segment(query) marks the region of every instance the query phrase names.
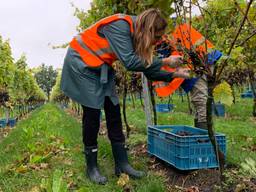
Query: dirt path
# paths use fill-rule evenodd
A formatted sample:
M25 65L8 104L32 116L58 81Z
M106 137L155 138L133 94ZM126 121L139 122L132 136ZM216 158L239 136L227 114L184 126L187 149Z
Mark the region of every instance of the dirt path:
M225 172L225 178L221 179L222 183L220 182L219 171L216 169L205 169L192 171L188 171L184 172L180 171L161 160L157 158L148 156L146 143L141 145L138 145L130 152L136 155L142 155L146 158L150 157L149 158L148 163L149 169L165 177L169 192L185 191L186 192L211 192L215 191L228 192L256 192L256 179L249 179L239 174L239 173L236 167L230 167L226 168ZM221 184L223 188L220 188Z

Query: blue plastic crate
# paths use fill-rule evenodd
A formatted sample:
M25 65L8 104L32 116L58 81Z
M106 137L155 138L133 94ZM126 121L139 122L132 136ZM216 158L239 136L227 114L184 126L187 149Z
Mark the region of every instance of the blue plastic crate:
M28 110L31 111L34 109L34 106L30 105L29 107L28 105Z
M172 104L156 104L155 108L156 110L156 112L171 112L173 109L174 105Z
M219 103L216 103L212 105L212 113L217 116L222 117L226 116L225 115L225 106L223 104Z
M185 96L187 94L185 92L179 93L181 92L176 93L179 95L177 96Z
M253 94L252 91L247 91L241 94L241 98L253 98Z
M8 124L10 127L14 127L15 126L17 122L16 118L11 118L8 120Z
M0 128L5 128L6 127L7 123L6 119L0 119Z
M209 168L214 168L218 167L218 162L217 162L213 147L208 136L207 130L205 130L187 126L167 125L160 126L148 126L148 152L153 155L163 160L172 165L178 169L183 170L189 170ZM226 157L226 139L224 134L217 134L216 138L218 143L221 150ZM189 133L185 136L181 136L181 133Z
M62 104L64 103L60 104L60 108L63 109L64 109L68 108L68 104Z

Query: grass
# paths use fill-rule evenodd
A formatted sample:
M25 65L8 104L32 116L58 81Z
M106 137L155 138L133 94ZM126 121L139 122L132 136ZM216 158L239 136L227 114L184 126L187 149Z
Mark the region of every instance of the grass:
M80 122L67 114L55 105L51 104L47 104L31 113L27 119L21 121L8 137L0 141L0 191L8 192L23 191L41 191L38 189L45 189L45 191L50 192L57 186L64 187L58 191L64 191L68 188L69 191L85 192L96 191L111 191L120 192L124 189L117 184L118 180L113 171L114 167L110 144L106 137L99 136L99 163L102 173L108 177L109 181L106 186L102 186L91 183L86 177L84 173L84 161ZM252 101L248 99L243 100L238 100L235 105L226 108L227 114L225 118L214 118L216 132L226 133L227 139L227 160L228 164L233 164L239 167L242 162L248 157L256 160L256 154L250 146L256 146L256 121L251 117L252 105ZM145 192L156 192L166 191L165 180L164 176L148 170L147 163L149 159L131 154L130 159L135 167L148 172L147 176L140 180L131 180L126 184L132 191ZM138 144L146 143L147 139L146 132L145 114L140 106L140 102L136 100L136 110L128 101L127 112L128 121L132 129L132 133L128 141L131 149ZM158 113L158 124L176 124L189 125L193 126L193 115L188 114L188 107L186 98L182 103L180 97L173 95L173 103L176 106L173 113ZM157 101L167 103L167 100Z
M229 107L225 105L226 113L226 117L214 117L214 126L216 131L222 133L226 134L227 146L227 163L239 166L246 158L251 157L252 159L256 159L256 119L252 117L253 101L252 99L240 99L237 95L236 103ZM174 112L170 113L157 113L158 125L186 125L193 126L194 116L189 114L189 110L186 96L183 97L183 103L181 96L173 95L172 99L172 103L175 105ZM133 109L132 105L128 105L128 122L133 126L131 127L136 127L137 132L142 133L146 133L146 128L144 112L143 111L139 101L136 101L136 109ZM168 103L168 99L164 99L162 100L158 99L156 103Z
M19 122L17 126L0 144L0 189L5 192L26 191L32 191L38 189L47 189L46 191L53 191L54 186L61 180L64 188L68 186L70 191L123 191L122 187L117 184L118 178L114 176L114 170L113 159L110 146L109 141L102 137L99 138L99 164L103 174L107 176L109 180L108 184L104 186L97 185L90 182L86 177L84 173L84 157L82 153L82 148L81 127L80 123L53 104L48 104L33 112L26 120ZM130 180L128 184L133 190L142 192L151 191L166 191L162 177L158 176L149 171L147 176L140 180ZM135 167L147 170L145 159L138 157L131 157L131 160L137 160L134 163ZM145 142L145 135L132 135L139 142ZM64 192L64 189L59 190Z

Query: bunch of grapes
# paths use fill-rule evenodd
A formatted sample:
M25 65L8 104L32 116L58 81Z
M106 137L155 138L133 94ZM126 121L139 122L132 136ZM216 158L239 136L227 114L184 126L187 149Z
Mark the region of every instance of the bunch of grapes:
M204 74L206 71L206 66L203 61L202 54L198 51L196 51L192 49L188 49L184 47L182 47L181 42L182 41L178 39L176 47L176 49L171 45L171 41L167 39L163 39L163 40L158 42L155 48L155 52L160 58L164 58L168 57L175 51L179 52L180 54L184 56L184 64L188 64L188 63L193 66L193 70L195 74L200 76Z
M140 73L132 73L131 75L130 86L131 92L141 92L142 88L141 76Z
M9 101L9 94L6 92L0 92L0 105L3 105L4 103Z
M226 72L226 74L224 74L225 79L231 86L234 85L241 85L239 86L246 84L244 83L248 82L248 78L251 74L252 75L253 71L251 71L246 69L242 70L240 69L238 70L233 71L229 72Z
M202 76L206 70L206 65L204 64L200 53L196 51L194 51L190 49L191 50L187 50L187 54L188 54L190 62L191 63L193 67L193 71L198 75Z

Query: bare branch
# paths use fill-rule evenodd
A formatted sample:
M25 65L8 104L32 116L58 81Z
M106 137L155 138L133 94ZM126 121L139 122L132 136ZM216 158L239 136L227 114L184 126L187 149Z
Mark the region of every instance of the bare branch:
M239 46L241 46L245 43L251 38L255 35L256 35L256 29L252 34L248 36L245 40L238 45Z
M203 18L204 16L204 15L203 11L209 15L211 16L211 13L207 10L205 9L201 6L200 5L198 1L195 2L197 3L193 3L192 1L192 4L198 7L200 12Z
M245 16L245 14L240 6L236 0L233 0L235 5L237 8L242 14L243 15ZM255 28L251 21L250 20L247 16L246 14L246 19L249 25L253 28Z
M192 1L190 0L189 3L189 38L190 42L189 40L190 44L190 47L194 46L192 44L191 37L191 33L192 19Z
M231 55L230 54L234 46L239 35L246 20L247 16L249 12L250 7L252 3L255 0L250 0L247 5L246 11L243 19L240 25L240 26L237 31L236 35L231 44L229 51L228 51L227 55ZM227 65L227 62L229 58L228 58L224 60L223 64L220 69L220 70L216 79L218 81L222 72Z

